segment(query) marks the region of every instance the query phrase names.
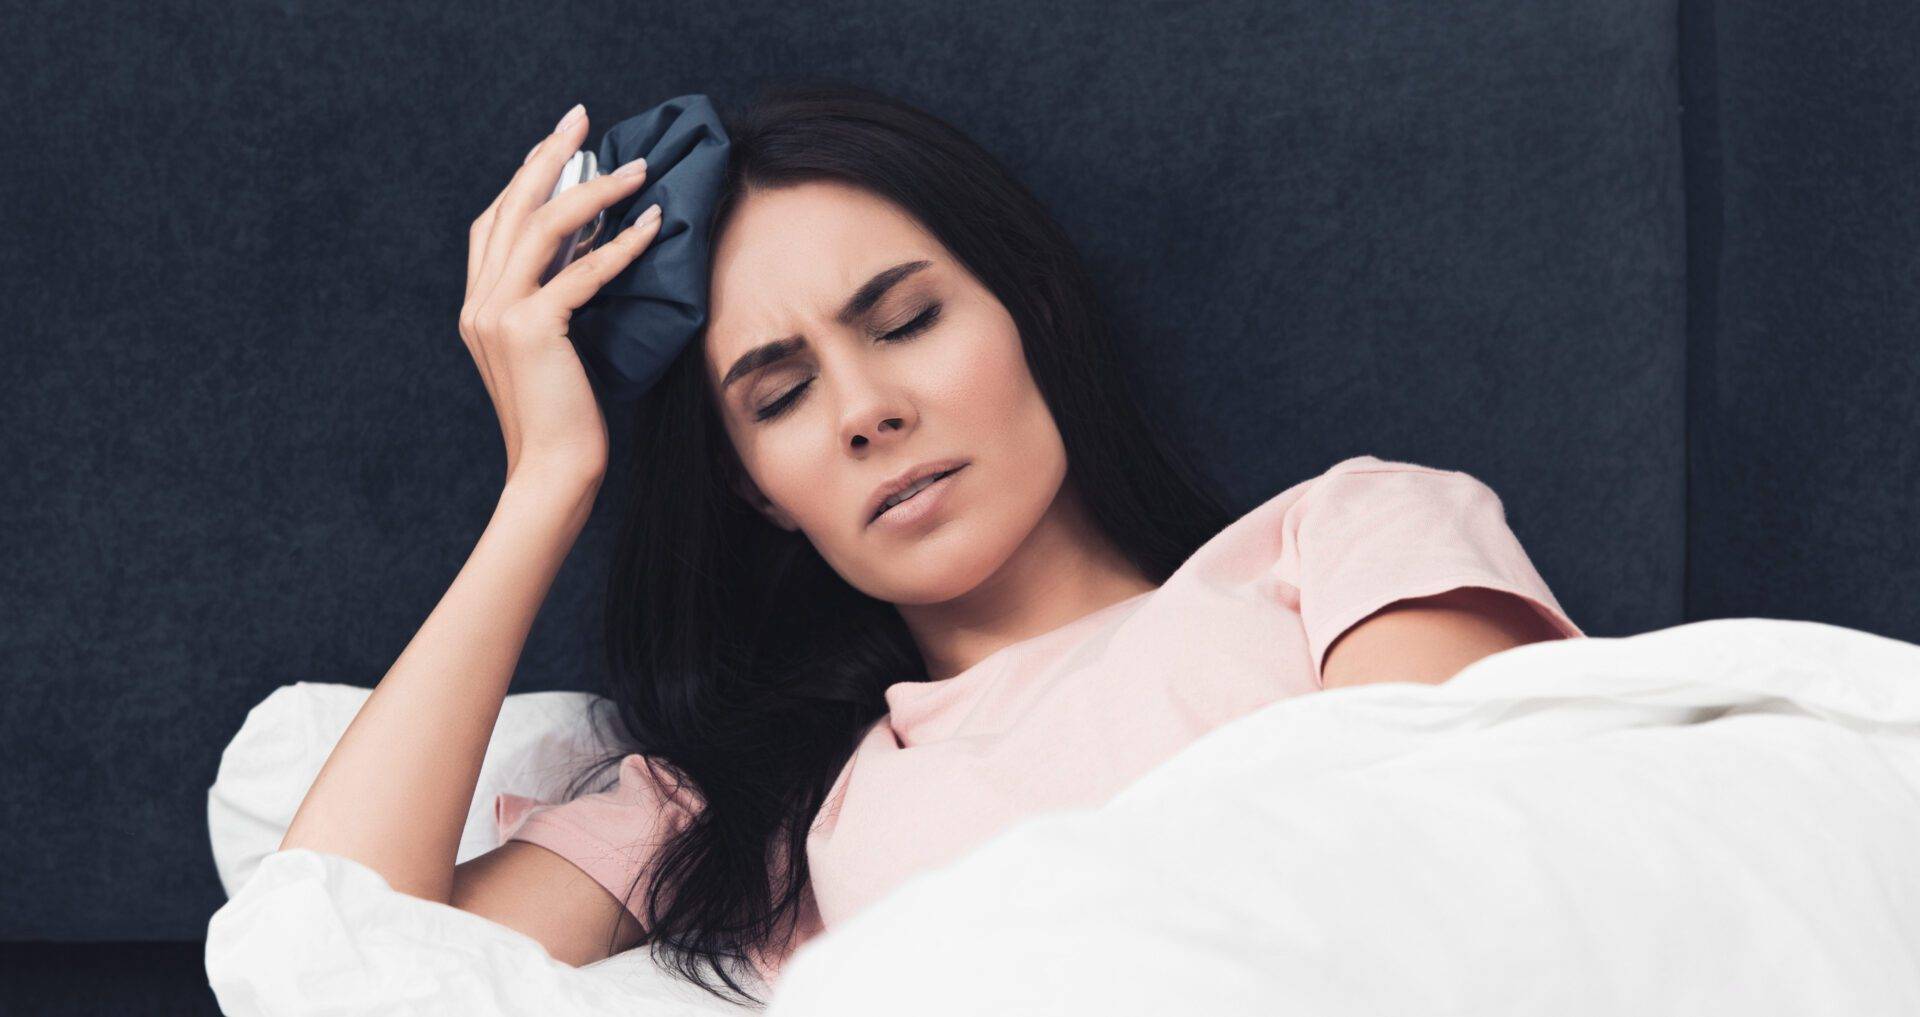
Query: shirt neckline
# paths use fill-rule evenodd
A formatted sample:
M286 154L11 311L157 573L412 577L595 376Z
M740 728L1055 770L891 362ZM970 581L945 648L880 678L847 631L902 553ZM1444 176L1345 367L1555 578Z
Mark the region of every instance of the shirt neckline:
M906 702L921 706L928 698L952 693L956 690L974 684L982 674L1001 670L1000 665L1017 652L1031 649L1043 643L1059 640L1146 598L1161 588L1155 587L1097 609L1046 631L1000 647L968 668L947 678L931 681L902 680L888 686L884 694L891 712L897 712Z

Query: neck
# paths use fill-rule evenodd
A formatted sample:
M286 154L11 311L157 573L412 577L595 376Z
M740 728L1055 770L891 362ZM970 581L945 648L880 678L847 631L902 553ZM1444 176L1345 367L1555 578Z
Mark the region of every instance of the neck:
M941 680L958 674L1005 646L1049 632L1086 615L1155 588L1094 526L1070 480L1064 484L1045 515L999 570L961 597L937 604L901 605L899 611L920 649L930 680Z

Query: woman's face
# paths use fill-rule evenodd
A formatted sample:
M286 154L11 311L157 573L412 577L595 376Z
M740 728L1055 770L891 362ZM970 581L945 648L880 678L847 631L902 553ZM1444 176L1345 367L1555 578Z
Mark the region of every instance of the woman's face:
M868 192L836 181L745 194L715 246L705 347L706 376L734 447L751 480L738 492L778 526L802 532L836 572L866 594L897 604L933 604L957 598L988 579L1028 538L1053 502L1066 474L1066 455L1057 427L1027 367L1016 325L1004 306L901 207ZM954 457L967 460L927 516L897 528L869 522L874 488L913 466ZM783 339L795 339L791 353L735 375L735 364L758 347ZM877 276L893 280L869 306L841 310Z

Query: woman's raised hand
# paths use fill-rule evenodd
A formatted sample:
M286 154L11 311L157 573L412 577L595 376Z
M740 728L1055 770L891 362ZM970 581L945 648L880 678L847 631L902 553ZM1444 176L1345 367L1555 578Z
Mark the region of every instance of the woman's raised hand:
M509 480L524 469L552 478L573 478L598 484L607 467L609 442L606 423L568 332L571 316L650 244L659 229L660 209L654 205L632 226L568 265L542 286L538 279L554 259L563 236L576 232L606 207L637 192L645 178L645 160L636 160L547 200L564 165L579 148L589 125L584 107L578 105L530 153L507 186L471 225L466 292L459 318L459 332L477 366L502 427Z

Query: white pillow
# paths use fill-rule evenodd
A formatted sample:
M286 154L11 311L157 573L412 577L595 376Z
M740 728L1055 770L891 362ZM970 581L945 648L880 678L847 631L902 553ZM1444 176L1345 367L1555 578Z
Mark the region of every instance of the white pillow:
M294 814L321 767L372 690L346 684L299 682L278 688L253 708L225 749L208 797L207 821L216 868L229 899L239 891L265 856L276 851ZM506 695L490 740L455 860L462 863L499 845L494 808L496 794L509 793L548 802L560 802L571 779L588 763L616 746L607 721L612 701L585 692L549 691Z

